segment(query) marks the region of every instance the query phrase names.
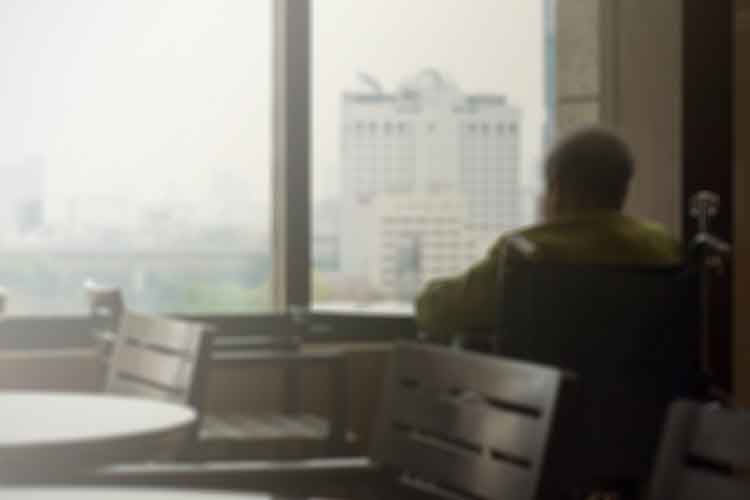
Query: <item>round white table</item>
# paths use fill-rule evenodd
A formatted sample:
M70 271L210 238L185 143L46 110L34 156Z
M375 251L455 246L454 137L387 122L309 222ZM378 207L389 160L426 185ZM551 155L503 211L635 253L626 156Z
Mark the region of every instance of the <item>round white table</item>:
M57 488L16 488L0 489L0 500L272 500L271 496L243 493L229 493L214 491L175 490L167 489L115 488Z
M172 457L184 442L196 420L195 411L184 406L137 398L109 395L42 392L0 392L0 480L11 481L32 478L62 478L110 464Z

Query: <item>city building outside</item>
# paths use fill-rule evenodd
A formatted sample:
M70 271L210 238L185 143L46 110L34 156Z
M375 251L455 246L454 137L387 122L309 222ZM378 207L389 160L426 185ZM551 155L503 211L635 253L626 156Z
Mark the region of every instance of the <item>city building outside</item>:
M129 306L142 310L184 313L251 313L271 310L271 182L272 150L271 0L111 2L76 0L67 3L31 2L0 8L8 26L0 34L0 61L5 72L0 119L0 286L8 291L8 315L80 314L87 311L83 283L90 279L124 289ZM460 272L482 255L500 233L534 221L535 201L541 187L540 167L544 149L554 137L554 0L472 0L473 9L463 0L385 0L376 4L346 0L314 0L312 58L312 273L314 306L333 311L409 313L414 294L427 280Z

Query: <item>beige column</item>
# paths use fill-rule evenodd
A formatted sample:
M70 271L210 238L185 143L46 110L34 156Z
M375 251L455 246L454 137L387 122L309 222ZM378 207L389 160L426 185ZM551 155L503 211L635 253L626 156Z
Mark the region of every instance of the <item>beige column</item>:
M628 202L629 212L660 222L678 236L681 232L682 204L682 157L682 0L617 0L614 15L617 20L614 47L617 62L613 69L616 82L611 95L614 100L612 122L621 131L632 146L638 162L638 168Z
M735 88L735 143L736 147L735 180L735 330L734 353L735 387L737 396L743 405L750 405L750 0L735 0L736 15Z
M676 235L680 233L681 177L681 66L681 0L561 0L558 5L558 128L562 134L588 124L602 124L619 130L631 145L638 161L638 169L627 205L628 212L660 222L666 226Z
M557 117L558 134L564 135L580 127L601 122L600 95L602 74L600 62L601 46L600 0L560 0L558 4L557 23Z

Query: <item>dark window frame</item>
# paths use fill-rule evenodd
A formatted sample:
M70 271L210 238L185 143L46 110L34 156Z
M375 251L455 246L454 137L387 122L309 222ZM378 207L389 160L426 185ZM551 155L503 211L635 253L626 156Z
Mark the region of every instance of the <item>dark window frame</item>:
M272 180L272 283L272 312L265 314L176 314L183 317L208 322L217 326L221 336L282 334L292 328L290 311L296 307L311 308L311 275L312 271L311 244L311 110L311 0L273 0L273 23L272 63L273 67ZM88 347L92 345L91 326L87 316L7 316L0 321L0 349L52 349ZM389 341L401 338L413 338L416 334L416 326L412 317L352 314L347 312L313 312L306 316L305 338L314 341Z

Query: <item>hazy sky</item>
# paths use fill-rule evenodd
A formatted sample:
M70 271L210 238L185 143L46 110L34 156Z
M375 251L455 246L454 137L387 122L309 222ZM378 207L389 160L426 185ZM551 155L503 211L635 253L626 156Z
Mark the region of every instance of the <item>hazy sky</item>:
M247 185L252 201L265 202L269 196L271 85L271 0L0 0L0 165L20 162L28 155L43 155L49 167L51 189L56 192L136 193L142 198L203 196L218 170L247 171ZM538 161L543 113L542 0L313 0L314 181L316 198L333 194L338 190L338 121L340 92L358 87L357 72L364 71L378 77L390 91L403 79L428 66L444 70L467 92L501 92L523 110L524 164Z
M337 165L338 153L337 123L341 90L362 88L356 78L357 72L367 72L379 79L392 92L402 80L429 66L448 73L466 93L486 92L505 94L511 103L520 107L523 114L523 160L526 165L539 159L544 112L543 89L543 47L542 0L314 0L313 60L314 70L315 177L316 193L335 192L338 186L338 175L330 175Z
M268 199L270 123L270 2L253 0L1 0L0 11L0 163L19 161L24 155L41 153L48 161L53 189L116 193L135 189L144 197L167 196L180 197L182 192L200 192L211 180L208 174L215 169L245 169L254 199Z

